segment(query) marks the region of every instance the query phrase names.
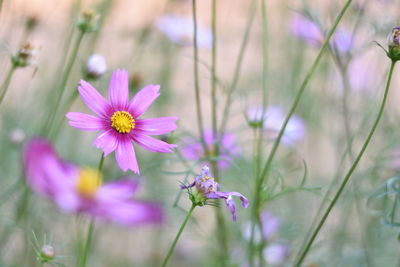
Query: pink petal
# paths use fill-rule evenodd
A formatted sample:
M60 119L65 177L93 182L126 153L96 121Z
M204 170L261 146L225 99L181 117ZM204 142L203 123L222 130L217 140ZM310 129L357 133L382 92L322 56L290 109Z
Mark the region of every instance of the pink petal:
M125 109L129 101L128 74L128 72L124 70L117 70L113 72L109 87L109 98L112 106L116 109Z
M164 215L163 211L160 205L154 203L150 203L138 201L115 201L117 202L101 203L106 210L103 216L110 220L118 223L123 225L130 226L139 224L154 223L160 223L163 221Z
M116 135L114 133L111 129L101 133L98 135L93 143L94 146L98 148L103 150L104 154L104 156L106 156L112 152L117 148L118 143L118 139Z
M136 142L141 146L146 149L154 152L169 153L173 152L172 149L173 148L177 146L173 144L169 144L165 142L137 132L134 132L131 136L134 140Z
M73 127L88 131L98 131L103 129L104 127L103 121L99 118L91 115L75 112L70 112L66 114L66 116L69 120L69 124Z
M130 199L138 188L139 184L139 179L126 178L125 179L121 179L117 181L107 183L99 188L97 195L98 198L103 200L104 201L108 199Z
M120 140L117 147L115 157L116 155L116 160L119 166L123 171L127 171L129 169L138 174L139 174L139 168L137 162L133 145L129 139L128 138L124 140Z
M111 106L110 105L102 95L93 87L90 84L83 80L80 81L80 85L78 88L80 95L87 106L94 112L98 115L103 117L107 117L107 115L110 111L111 110Z
M136 120L136 122L135 129L140 131L141 133L151 135L160 135L165 134L172 131L176 129L177 127L175 123L177 119L177 117L163 117L159 118L155 118Z
M136 118L142 115L148 108L159 95L159 91L160 87L159 85L148 85L139 91L133 98L129 103L128 111Z

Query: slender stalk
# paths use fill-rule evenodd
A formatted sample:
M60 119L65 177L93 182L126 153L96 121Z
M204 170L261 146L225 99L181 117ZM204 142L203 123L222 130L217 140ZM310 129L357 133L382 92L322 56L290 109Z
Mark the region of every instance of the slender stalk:
M261 118L264 119L268 98L267 86L268 66L268 28L266 8L266 0L261 0L262 27L263 35L262 41L263 53L263 61L262 84L262 114ZM261 162L263 153L263 144L262 146L264 130L261 124L261 127L254 129L253 138L253 148L255 167L254 175L255 177L254 187L254 192L257 192L258 189L256 188L260 173ZM249 262L250 266L254 266L254 254L255 244L254 244L256 225L262 233L262 222L258 215L257 217L258 211L254 205L252 211L253 220L252 224L250 240L249 245ZM260 257L259 260L259 264L262 266L264 262L262 257L262 253L259 253ZM264 239L263 238L260 249L261 251L264 245Z
M95 221L96 220L92 219L89 225L88 231L87 232L87 236L83 252L81 260L79 265L80 267L84 267L86 266L90 250L93 237L93 234L95 226ZM99 176L102 172L104 160L104 153L102 153L99 163L98 168Z
M46 126L46 133L48 133L53 125L57 114L60 107L61 101L65 92L65 90L70 74L78 53L80 45L82 41L84 35L84 31L79 31L79 34L72 49L71 54L65 66L66 66L64 70L62 71L64 72L58 87L57 88L57 92L58 94L56 98L55 105L53 106L53 110L50 113Z
M5 80L2 85L1 87L0 94L0 106L7 92L15 70L16 70L16 66L13 64L9 70Z
M224 135L229 117L233 94L236 89L239 79L243 60L244 56L247 46L251 29L254 21L256 10L256 0L253 0L250 6L249 14L248 19L240 49L236 64L232 83L227 93L227 97L222 116L220 130L220 139Z
M275 140L273 146L257 182L257 191L255 195L255 199L254 203L255 207L259 215L261 200L260 197L263 184L266 179L271 165L278 148L281 140L286 129L288 123L295 111L307 86L317 67L327 46L329 45L329 41L337 27L352 1L353 0L348 0L340 12L335 21L324 41L320 49L318 54L309 70L298 91L294 101L286 118L279 132L278 136Z
M92 219L89 225L87 236L84 249L82 258L79 265L80 267L84 267L86 266L90 248L93 237L94 227L95 229L95 224L94 219Z
M208 148L204 140L204 126L201 108L200 87L199 81L198 58L197 25L197 15L196 0L192 0L193 25L193 36L194 58L194 82L195 92L196 110L198 127L199 133L200 141L203 147L204 152L208 157Z
M396 62L392 60L389 72L385 90L382 102L380 106L378 114L364 144L361 149L352 165L346 175L340 186L333 199L327 208L324 214L310 238L305 247L301 252L294 266L300 266L314 241L320 230L324 224L330 213L340 196L349 180L355 170L371 140L381 119L387 99L393 72Z
M217 7L216 0L212 0L212 31L213 35L212 50L212 54L211 73L212 77L211 82L211 100L212 124L212 128L215 145L217 147L219 138L217 136L217 114L216 110L217 104L216 93L217 77L216 73L217 65Z
M172 255L176 245L187 223L192 213L196 206L197 205L193 204L192 205L185 218L174 240L172 244L169 249L167 254L163 261L162 266L163 267L167 266L169 260Z

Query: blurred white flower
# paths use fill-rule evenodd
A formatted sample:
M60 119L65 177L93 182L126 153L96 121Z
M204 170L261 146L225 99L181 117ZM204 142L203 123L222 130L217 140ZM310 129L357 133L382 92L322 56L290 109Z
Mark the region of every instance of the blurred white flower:
M264 249L263 254L265 259L268 264L275 265L282 265L287 258L289 253L289 250L287 246L282 244L276 243L270 245Z
M89 77L94 78L98 78L102 76L107 70L106 60L105 59L102 55L96 54L92 54L88 59L86 66L86 71Z
M175 15L166 15L156 20L156 27L163 33L172 41L178 44L188 46L193 44L193 31L194 33L193 25L193 21L191 17L187 17ZM197 43L198 47L206 48L210 48L212 44L213 39L211 30L203 26L198 22L197 25Z
M267 132L267 136L271 138L277 138L280 130L285 120L287 114L283 110L280 106L269 106L266 111L266 118L264 122L264 128ZM281 143L285 145L293 145L297 142L304 138L305 132L305 124L303 120L298 115L293 115L287 125L285 131L281 140Z
M19 128L16 128L11 131L9 138L11 143L17 145L22 143L25 139L25 134L23 130Z

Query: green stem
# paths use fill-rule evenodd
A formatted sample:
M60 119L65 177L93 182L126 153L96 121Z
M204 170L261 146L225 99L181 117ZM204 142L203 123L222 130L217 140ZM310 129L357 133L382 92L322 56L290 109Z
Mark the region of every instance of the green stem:
M194 82L195 92L196 110L198 127L200 140L201 143L206 156L208 155L208 148L204 140L204 126L201 108L201 104L200 89L199 81L198 58L198 53L197 30L197 15L196 0L192 0L193 25L193 36L194 58Z
M95 224L94 219L92 219L89 225L86 241L83 253L82 259L79 266L81 267L85 267L86 265L90 249L92 240L93 238L93 234L95 226Z
M192 213L196 206L197 205L193 204L192 205L185 218L174 240L168 251L168 252L164 260L163 259L162 267L168 266L167 265L169 260L172 255L176 245L187 223Z
M396 62L392 60L391 64L388 77L384 94L382 102L380 106L378 114L372 127L361 149L352 165L346 175L340 186L333 199L327 208L324 214L310 238L305 247L300 254L296 262L295 266L300 266L314 241L320 230L324 224L330 213L340 196L349 180L356 168L370 142L375 131L381 119L383 113L387 98L389 90L393 72Z
M278 136L275 140L271 151L262 171L257 183L257 191L255 195L254 205L256 206L255 209L259 211L259 208L261 200L260 198L262 187L263 185L275 155L280 144L280 142L286 129L288 123L295 111L307 86L317 67L327 46L329 45L329 41L337 27L352 1L353 0L348 0L340 12L335 21L324 41L318 53L318 54L309 70L298 91L294 101L286 118L279 132Z
M217 125L217 114L216 109L217 105L216 92L216 87L217 77L216 73L217 63L217 7L216 0L212 0L212 32L213 36L212 49L212 54L211 73L212 77L211 82L211 104L212 128L214 141L214 145L218 146ZM216 149L214 146L214 150L217 150ZM218 155L215 156L218 157Z
M253 0L250 6L249 14L247 24L245 30L244 36L241 45L234 72L233 80L231 85L227 93L227 97L222 116L220 130L220 134L219 139L224 135L229 117L233 94L236 89L239 79L243 60L244 56L247 46L252 25L254 21L256 10L256 0Z
M93 237L94 227L95 229L95 223L94 219L92 219L89 225L88 231L87 232L87 236L84 248L83 255L80 262L79 266L81 267L85 267L87 263L87 261L89 254ZM101 155L100 161L99 162L98 169L99 175L102 173L104 160L104 151Z
M0 91L0 106L8 90L13 74L16 69L16 66L13 64L9 70L7 75L5 81L4 81Z
M52 112L50 112L49 118L46 125L46 134L50 131L60 107L61 101L65 92L65 90L71 71L75 61L76 60L79 49L81 43L84 35L84 31L79 31L79 34L73 47L69 58L65 68L63 71L64 72L60 83L57 91L59 91L55 102L55 106L53 106L53 108Z

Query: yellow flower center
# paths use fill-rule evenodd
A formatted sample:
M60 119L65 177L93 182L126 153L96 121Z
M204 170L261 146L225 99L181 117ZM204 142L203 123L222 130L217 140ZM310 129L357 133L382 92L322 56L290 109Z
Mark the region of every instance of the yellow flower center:
M79 178L78 182L76 186L76 189L80 195L90 198L93 197L97 190L101 185L102 183L102 179L101 175L97 170L90 168L82 168L79 172Z
M117 111L112 115L111 120L112 124L111 125L114 129L120 133L129 133L135 126L135 121L130 113L129 113L125 111Z

